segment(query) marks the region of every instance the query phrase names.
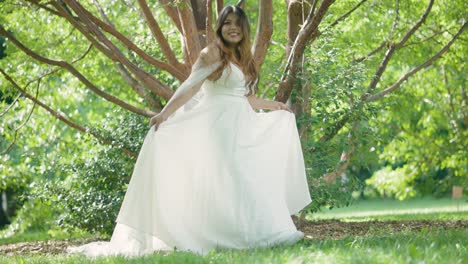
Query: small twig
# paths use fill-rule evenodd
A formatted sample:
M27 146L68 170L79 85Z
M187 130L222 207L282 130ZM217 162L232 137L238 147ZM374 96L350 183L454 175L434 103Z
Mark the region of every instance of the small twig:
M324 29L322 32L322 34L338 24L343 21L348 17L363 4L368 0L361 0L359 3L347 12L338 18Z
M461 33L465 30L467 26L467 22L465 22L460 28L456 35L440 50L435 55L428 59L423 63L414 68L403 76L396 82L390 86L378 93L368 97L363 101L370 102L375 101L379 99L389 93L399 88L401 84L413 75L419 71L431 65L435 61L441 57L444 53L448 51L450 47L455 41Z
M54 110L46 104L26 91L14 81L12 77L5 72L1 67L0 69L0 73L4 76L6 80L10 82L16 90L17 90L23 95L41 107L48 112L53 116L59 120L63 122L69 126L79 131L83 132L92 136L96 138L100 142L104 144L110 145L117 148L122 150L126 154L130 157L134 158L138 157L136 153L129 149L121 146L116 140L108 139L105 138L101 135L95 131L87 127L81 125L73 121L62 113L58 111Z
M11 110L18 100L21 95L20 93L19 93L9 106L1 113L0 112L0 117L4 116L7 113Z
M30 119L31 116L34 111L36 106L36 102L34 101L33 100L33 105L25 121L18 126L19 127L15 128L13 140L10 143L5 150L0 153L0 155L4 155L6 154L12 149L16 142L19 132L20 129L23 128ZM42 78L37 80L36 94L35 96L36 100L38 98L40 83Z

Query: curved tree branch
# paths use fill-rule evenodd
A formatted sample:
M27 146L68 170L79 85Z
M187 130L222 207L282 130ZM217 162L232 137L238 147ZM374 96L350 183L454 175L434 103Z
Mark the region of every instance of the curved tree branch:
M343 21L348 17L363 4L368 1L366 0L361 0L360 2L347 12L338 18L324 29L322 32L323 33L329 30L338 24Z
M197 35L196 37L201 49L209 44L207 41L207 36L206 34L208 29L207 26L208 13L207 12L207 7L209 0L190 0L192 13L197 31Z
M362 57L360 57L352 61L358 63L368 59L372 56L379 52L381 50L387 45L387 41L382 41L380 45L373 50L368 54Z
M33 102L33 106L30 111L25 121L15 128L14 135L14 137L12 141L7 147L5 150L0 153L0 155L4 155L6 154L12 149L16 142L19 132L20 129L25 126L30 119L30 118L36 107L36 102ZM41 79L37 80L36 94L35 97L37 99L39 91L40 83ZM2 69L0 69L1 72L3 73Z
M39 77L27 82L24 88L26 90L28 86L32 83L37 82L45 77L54 73L60 70L62 68L56 68L44 74ZM71 64L75 64L74 63L81 60L86 57L86 56L90 51L92 47L92 45L89 45L88 49L79 57L71 62ZM12 103L8 106L8 107L4 112L0 113L0 117L6 114L11 108L21 95L21 93L19 93Z
M376 72L373 77L365 94L362 95L363 100L365 101L367 97L371 95L380 81L383 74L387 67L389 61L396 50L401 48L405 43L416 31L424 22L428 16L433 6L434 0L430 0L428 5L425 11L421 17L415 25L411 29L407 31L405 35L398 43L394 44L390 44L384 57ZM397 0L396 9L396 15L394 23L389 33L390 38L392 34L397 25L398 21L398 2Z
M149 89L165 98L170 98L173 93L171 89L148 74L135 66L125 58L122 54L118 52L116 53L112 51L107 47L104 46L99 42L91 36L90 29L95 27L94 23L90 27L76 21L84 22L80 18L73 16L70 9L62 1L59 3L55 2L49 3L55 6L59 12L58 15L66 19L77 29L99 50L114 62L119 61L126 61L128 67L132 69L135 74L140 77L139 80L145 80L144 82ZM42 7L35 2L36 1L29 0L25 0L34 3L39 7Z
M174 53L162 31L159 25L147 4L146 0L138 0L143 16L149 27L153 35L157 41L163 53L170 65L171 65L176 69L183 69L184 65L179 62L176 57ZM188 68L183 73L187 75ZM178 79L181 80L183 79Z
M389 93L399 88L403 82L404 82L413 75L419 71L431 65L445 53L449 50L450 47L460 35L465 30L467 26L467 22L465 22L458 31L446 45L434 55L423 63L414 68L403 76L396 82L390 86L378 93L368 97L365 101L368 102L376 101Z
M298 72L298 68L301 63L306 44L316 39L319 35L318 28L330 6L336 1L334 0L323 0L316 12L314 12L312 8L309 13L303 28L299 32L297 37L294 42L289 56L287 60L286 66L279 88L275 97L276 101L286 102L294 86L296 76Z
M132 75L122 64L118 62L113 62L119 72L123 78L138 95L146 100L151 108L152 109L159 111L163 108L153 97L150 92L146 89L142 83L135 79ZM92 0L97 8L101 16L105 22L113 28L116 28L105 13L97 0Z
M80 24L75 18L66 12L66 11L60 4L55 4L55 6L73 26L79 29L88 40L97 48L114 61L118 61L127 67L130 71L152 91L166 99L170 98L174 92L168 86L162 83L151 75L141 69L131 62L122 53L90 20L74 1L63 0L70 3L70 7L75 11L80 18ZM102 42L99 42L91 36L90 31ZM86 23L86 27L82 24L81 23ZM102 44L106 46L105 48Z
M346 125L349 120L351 116L351 113L355 110L352 108L345 114L336 122L334 123L332 127L328 129L328 132L319 139L319 141L324 142L331 140L334 136L336 136L341 129Z
M175 5L174 1L168 0L159 0L163 8L171 19L177 28L179 32L183 32L181 23L179 17L178 12Z
M51 8L47 6L48 4L49 6L50 2L43 4L40 3L42 2L35 0L26 0L29 2L49 12L53 14L58 16L62 16L58 11Z
M177 5L177 9L179 16L179 20L181 21L182 31L184 41L185 45L184 45L187 56L185 64L188 65L193 65L195 62L201 50L200 40L199 40L197 27L191 3L189 0L181 0L181 3Z
M58 61L46 58L34 52L26 47L11 34L0 24L0 34L8 38L12 43L29 56L43 63L51 65L58 66L67 70L80 80L86 87L95 93L99 96L128 110L135 113L149 117L154 115L154 112L138 108L127 103L98 88L93 84L75 68L69 63L64 61Z
M137 154L132 151L131 150L121 146L114 140L109 140L105 138L101 135L91 129L78 124L67 117L63 114L49 107L49 106L42 102L19 86L4 70L0 68L0 72L19 92L32 101L44 109L55 117L69 126L77 130L85 133L90 135L94 137L104 144L110 145L117 148L122 150L124 153L133 158L137 158Z
M338 177L343 174L348 167L350 162L351 154L354 152L355 148L353 141L353 137L352 135L353 131L351 131L348 135L348 143L350 147L342 152L340 159L336 167L332 172L324 174L321 178L327 183L331 183L335 182ZM355 130L357 124L354 124L352 130Z
M438 30L434 32L435 33L419 41L417 41L409 42L402 46L402 48L414 45L422 44L423 43L429 41L433 39L435 39L435 37L441 35L445 33L450 33L449 29L444 29L446 30ZM458 39L461 40L461 38Z
M123 78L138 95L146 100L148 104L151 108L152 109L159 112L162 108L162 105L157 100L153 98L152 94L142 85L142 83L135 79L132 75L123 65L118 62L114 63L117 69Z
M222 0L216 0L215 4L217 5L215 5L216 9L216 17L219 18L219 15L222 10L224 7L224 1Z
M254 59L257 69L260 69L266 56L267 51L271 38L273 31L273 24L272 20L273 10L273 5L271 0L260 0L258 7L259 13L258 18L257 29L254 42L252 48L253 59Z
M69 3L72 8L79 16L83 20L87 20L102 29L106 32L114 36L126 46L130 50L136 53L143 59L149 63L170 73L178 79L181 80L185 80L187 76L187 73L182 72L176 67L180 66L180 63L176 61L175 65L170 65L154 58L142 50L126 37L115 29L113 26L102 21L87 10L75 0L64 0ZM100 31L99 33L94 30L92 31L100 35ZM113 48L106 44L112 51ZM91 29L93 29L90 23L86 23L91 26ZM172 51L170 47L167 48ZM105 43L108 41L102 41ZM164 39L165 40L164 36L162 36ZM175 60L175 56L172 54L174 57Z
M387 42L388 48L375 74L374 74L370 83L367 91L363 96L364 99L374 91L382 76L392 56L396 50L397 48L395 45L391 44L391 38L395 29L396 29L398 24L399 18L399 1L397 0L395 4L395 18L391 28L388 34L388 38Z
M434 3L434 0L429 0L429 3L425 11L418 21L405 35L399 42L394 45L398 48L404 45L409 38L416 32L416 30L420 28L425 21L429 14L431 10Z
M376 101L388 94L399 88L403 82L407 80L416 73L424 68L428 67L438 59L445 53L449 50L450 46L456 41L467 27L467 22L465 22L459 29L458 31L446 45L433 56L425 61L425 62L414 68L403 76L396 82L390 86L380 92L376 94L371 95L365 98L361 97L361 101L357 103L345 114L339 119L327 133L320 138L320 141L328 141L334 137L346 124L350 119L353 112L364 103Z
M4 111L0 113L0 117L4 116L6 114L11 110L18 100L21 95L21 94L20 92Z
M206 21L206 26L205 24L206 30L206 43L211 43L215 38L215 33L213 29L213 25L212 16L213 12L212 7L212 0L207 0L206 3L206 14L207 12Z

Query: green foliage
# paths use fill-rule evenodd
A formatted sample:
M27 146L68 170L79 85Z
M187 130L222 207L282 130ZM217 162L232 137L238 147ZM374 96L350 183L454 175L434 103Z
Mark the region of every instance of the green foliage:
M310 191L312 200L311 204L307 206L305 210L310 213L318 212L323 209L331 209L339 207L345 207L350 205L355 201L352 195L352 191L356 189L360 189L361 182L357 181L353 178L350 179L356 182L349 182L349 178L338 178L337 183L332 184L321 181L315 184L310 186Z
M46 222L60 214L41 214L41 208L51 203L52 196L56 198L52 204L59 206L56 210L64 210L68 208L65 199L67 194L65 185L75 181L73 186L77 188L77 193L72 194L79 196L79 183L75 177L98 175L95 184L101 184L104 176L121 177L114 184L121 184L118 188L110 191L121 191L130 175L132 161L117 149L111 150L85 134L72 129L23 97L13 100L18 94L8 82L0 77L0 103L2 115L0 119L0 152L4 151L10 144L14 143L9 152L1 156L0 169L0 191L6 190L12 194L11 198L18 197L18 205L25 203L25 210L17 211L10 232L21 232L40 227L40 221L44 222L43 228L49 226ZM2 49L7 56L0 60L0 67L13 77L18 84L32 94L38 93L38 98L53 109L63 113L75 122L101 134L107 139L138 153L142 138L142 129L147 130L147 122L141 117L133 117L89 91L70 74L61 70L49 75L55 68L41 64L33 60L7 41L5 46L2 39ZM42 10L35 10L30 16L31 9L26 5L18 5L12 1L4 1L0 6L2 24L23 43L34 51L49 58L72 61L82 56L88 47L85 38L61 18L51 16ZM130 103L140 106L144 104L127 85L116 71L113 62L93 48L88 55L73 65L97 86ZM131 19L139 19L139 15L133 16L125 10L118 10L108 15L124 25L137 24ZM154 41L143 36L152 34L145 29L132 27L126 33L144 37L139 43ZM100 199L96 192L83 189L83 193L89 191L90 205L95 197L99 206L112 201ZM151 54L158 56L158 45L148 45ZM49 193L51 186L61 190L62 194L59 200L56 193ZM86 216L75 213L77 223ZM116 174L110 169L119 167L123 170ZM95 172L81 171L79 175L76 171L89 168ZM93 187L93 182L86 182L87 189ZM115 201L108 207L117 206ZM117 164L128 164L124 168ZM102 160L103 166L96 164ZM40 85L36 80L41 77ZM38 213L37 217L29 214Z
M31 200L26 201L22 207L16 212L16 215L10 225L0 233L0 237L8 237L12 236L16 234L25 234L31 232L42 232L54 230L58 230L58 227L54 220L57 216L59 212L57 207L49 201L43 202L37 199L30 199Z
M16 210L21 209L27 199L28 192L30 185L34 184L31 175L24 173L26 164L16 164L16 166L7 166L11 164L8 156L0 157L0 193L5 193L8 200L4 201L2 197L2 202L7 202L6 203L6 216L3 212L0 214L6 218L2 220L2 225L0 225L0 229L4 225L10 223L15 215ZM0 139L0 143L4 143L1 141ZM14 164L15 162L11 162Z
M346 23L342 23L335 28L333 32L326 32L314 45L313 51L306 60L310 60L317 79L333 78L337 72L350 77L357 82L345 88L346 83L324 83L323 89L331 89L326 93L320 91L321 85L313 86L312 93L319 116L329 118L335 122L342 115L339 111L348 112L351 120L361 120L356 124L360 132L356 133L353 156L348 173L364 181L372 175L373 179L368 181L382 194L395 195L399 198L431 194L443 196L450 192L452 185L467 186L468 163L466 149L467 144L466 115L466 77L463 57L468 51L466 46L457 41L446 55L428 69L413 76L396 91L379 101L363 106L347 104L346 98L338 96L347 90L348 94L348 103L354 101L367 90L371 79L383 57L384 49L360 63L354 64L352 62L373 50L384 40L399 41L403 35L417 20L427 4L427 1L416 1L400 2L399 15L399 22L393 34L387 35L395 17L395 1L366 2L366 6L355 11ZM388 65L376 92L392 84L405 73L436 53L453 35L454 31L463 23L463 14L453 6L467 6L460 1L452 1L450 6L436 2L426 22L410 39L407 46L396 52ZM312 134L323 134L314 132L332 128L324 123L317 123L312 128ZM332 6L331 12L343 13L340 9L351 3ZM330 149L316 156L333 155L337 150ZM351 126L347 126L337 137L343 137ZM314 101L311 102L312 120L314 116ZM324 60L328 51L332 59ZM452 33L444 32L441 28L448 28ZM336 97L328 97L334 93ZM332 98L331 104L326 102Z
M2 36L0 36L0 59L1 59L6 56L5 51L5 46L6 48L5 42L5 38Z
M4 233L4 236L38 230L50 230L61 228L72 230L76 227L93 232L98 231L104 233L110 233L115 225L111 219L115 219L123 199L135 160L127 156L119 149L108 146L104 147L96 147L88 149L83 157L76 156L68 163L57 163L49 168L43 175L50 175L42 180L37 179L29 185L18 191L26 203L17 214L13 222ZM121 110L116 110L108 114L102 122L101 128L98 132L104 134L106 138L116 140L124 147L138 153L144 134L148 128L144 118ZM95 139L88 139L90 146L97 143ZM5 177L11 181L15 177ZM15 185L9 183L10 188Z
M449 194L453 185L468 186L468 180L466 176L468 172L468 155L466 151L468 132L465 122L466 112L464 105L466 104L465 86L466 80L462 79L464 69L462 59L456 54L468 49L459 47L454 49L454 55L448 56L424 74L415 77L407 83L407 87L411 90L402 92L386 102L387 111L376 120L381 126L382 134L391 135L383 148L379 152L383 164L391 164L394 169L406 172L405 185L400 185L403 189L395 191L404 193L404 188L408 187L412 194L402 194L403 196L419 194L431 194L442 196ZM379 180L373 180L373 185L383 190L387 187L379 186ZM376 174L372 177L383 178L381 174ZM389 173L385 178L391 178Z
M298 80L302 85L307 84L312 87L310 98L302 98L295 89L291 97L297 100L308 100L310 105L310 111L298 117L298 126L308 126L308 133L302 138L305 160L307 167L313 202L307 209L314 211L323 206L332 207L339 207L348 206L352 198L352 191L363 188L363 182L360 177L363 170L376 162L373 153L369 153L370 145L375 139L375 129L368 125L368 119L373 118L377 110L373 107L369 107L356 103L364 89L363 84L365 80L365 71L363 64L353 62L347 49L336 45L338 35L335 31L324 35L305 51L304 72ZM332 171L336 168L342 152L350 149L354 149L351 167L337 184L315 183L323 175ZM321 137L334 130L337 123L345 114L349 114L350 123L343 128L332 140L322 142Z
M376 188L383 196L390 197L394 196L399 199L402 200L415 195L415 191L412 185L415 176L413 172L416 172L415 168L409 167L401 167L394 170L389 167L385 167L380 170L374 173L373 177L366 181L367 184L375 186Z
M135 115L135 114L124 111L122 109L118 109L111 112L106 113L100 128L97 132L103 135L106 140L111 140L119 144L115 147L121 147L129 149L134 153L139 153L143 138L149 130L148 122L145 117Z
M42 192L38 195L41 200L53 203L61 208L61 214L58 218L58 224L65 228L77 227L81 229L93 232L111 233L115 225L114 221L122 202L133 167L135 160L125 155L117 148L105 147L98 151L90 150L88 158L80 160L75 160L72 165L62 168L62 173L69 176L64 180L45 183ZM111 122L104 122L103 128L108 129L110 135L124 146L137 152L141 146L143 135L148 129L141 117L120 111L111 113L108 118L116 118Z
M76 162L72 168L68 169L71 176L66 181L46 184L44 187L43 199L49 199L63 208L62 213L59 217L58 224L65 228L76 227L90 231L111 232L116 224L110 219L115 219L121 204L126 188L127 179L132 168L132 160L124 157L117 149L106 149L101 151L93 158L82 163Z

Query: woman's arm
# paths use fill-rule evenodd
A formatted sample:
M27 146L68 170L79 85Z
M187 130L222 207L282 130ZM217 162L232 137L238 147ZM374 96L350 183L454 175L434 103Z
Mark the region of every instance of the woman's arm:
M202 82L201 82L190 89L176 97L165 106L160 113L164 115L167 118L179 108L189 101L200 89L202 85Z
M192 67L192 71L188 79L184 81L164 107L161 112L151 118L150 122L150 126L155 126L155 130L157 130L158 126L172 115L179 108L189 101L200 89L203 82L206 78L220 66L220 57L218 48L214 45L209 45L202 50L197 60Z
M186 91L167 103L160 113L157 114L150 119L150 127L154 126L155 131L156 131L161 123L165 121L179 108L192 98L199 90L201 86L201 83L195 86L189 90Z
M255 109L279 110L284 110L288 111L292 113L293 111L283 103L278 101L272 101L259 98L254 95L251 95L247 97L247 98L251 106Z

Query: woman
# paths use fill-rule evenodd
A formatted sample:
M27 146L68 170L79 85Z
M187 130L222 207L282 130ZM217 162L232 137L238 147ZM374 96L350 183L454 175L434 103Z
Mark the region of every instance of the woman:
M225 248L240 249L294 243L303 237L303 233L297 230L290 216L304 208L311 200L307 184L303 158L294 115L285 104L261 99L254 96L258 75L250 50L250 30L247 18L243 10L236 6L226 6L220 14L216 28L217 40L205 48L194 65L190 76L179 88L160 113L150 120L151 127L142 146L130 183L117 219L117 224L110 242L96 242L68 250L72 252L82 252L90 256L116 254L139 255L161 250L184 250L204 254L214 248ZM283 110L257 114L253 109Z

